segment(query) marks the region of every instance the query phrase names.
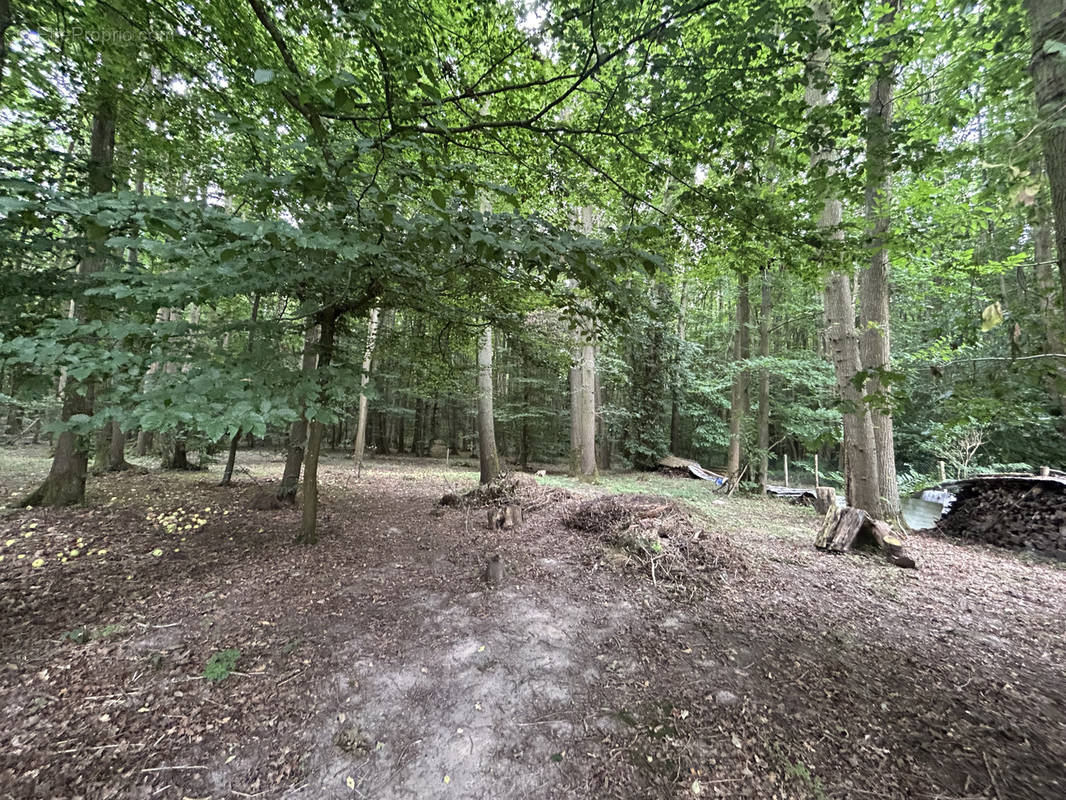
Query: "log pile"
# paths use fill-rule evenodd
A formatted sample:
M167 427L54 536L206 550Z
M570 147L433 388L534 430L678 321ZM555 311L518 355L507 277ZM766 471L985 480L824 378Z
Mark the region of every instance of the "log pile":
M992 545L1019 550L1030 550L1066 561L1066 481L1056 477L990 476L970 479L955 483L956 500L945 517L938 521L937 529L946 535L984 542Z

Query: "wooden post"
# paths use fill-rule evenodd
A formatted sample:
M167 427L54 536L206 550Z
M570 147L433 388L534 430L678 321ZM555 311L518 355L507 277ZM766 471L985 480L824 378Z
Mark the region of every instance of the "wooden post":
M814 470L815 486L816 490L820 487L819 476L819 457L817 453L814 456Z
M941 483L946 482L946 475L945 462L942 460L938 462L940 478Z
M450 448L446 448L446 467L447 469L450 465Z
M1050 475L1050 470L1048 466L1042 466L1040 469L1040 476L1046 477Z
M784 484L786 488L789 488L789 463L788 456L786 453L784 456Z

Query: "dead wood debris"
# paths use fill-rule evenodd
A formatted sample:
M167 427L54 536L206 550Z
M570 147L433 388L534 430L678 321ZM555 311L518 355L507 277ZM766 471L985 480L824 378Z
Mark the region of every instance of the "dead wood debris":
M733 569L744 567L744 561L725 537L710 534L695 522L689 514L674 502L661 497L638 495L618 495L598 498L581 503L569 511L562 520L569 528L594 535L600 543L625 555L627 565L648 576L655 582L679 585L708 583L715 573L726 567Z
M524 512L533 512L553 504L572 499L573 495L565 489L545 486L538 483L534 477L521 473L503 473L490 483L480 486L461 495L451 492L444 494L438 502L442 506L462 508L504 507L510 505L519 505Z

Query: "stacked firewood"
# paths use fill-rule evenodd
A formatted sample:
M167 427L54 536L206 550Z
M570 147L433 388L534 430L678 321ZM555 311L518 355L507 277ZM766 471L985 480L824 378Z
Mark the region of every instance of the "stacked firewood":
M1066 483L1052 479L1040 479L1016 477L974 479L958 483L955 501L948 514L937 523L937 528L944 534L980 541L1007 548L1032 550L1061 559L1066 559Z

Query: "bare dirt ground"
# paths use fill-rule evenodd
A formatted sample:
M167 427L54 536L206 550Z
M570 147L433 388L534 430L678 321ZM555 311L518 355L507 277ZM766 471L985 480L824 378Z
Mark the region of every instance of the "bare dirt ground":
M126 473L91 480L88 507L74 510L6 510L0 518L0 796L4 798L807 798L1025 799L1066 797L1066 571L1061 565L918 533L907 542L921 569L901 571L867 555L828 556L811 548L817 518L784 502L735 497L723 502L699 482L629 475L582 488L549 476L520 531L489 531L483 510L437 506L442 493L473 488L475 473L427 461L378 459L358 481L343 458L326 459L319 545L294 545L297 511L251 509L282 469L270 456L241 453L249 469L232 489L217 488L217 473ZM642 509L669 494L703 531L674 526L643 558L595 532L564 525L588 499L609 490L641 493ZM0 453L0 502L15 497L48 470L44 451ZM507 570L503 586L490 589L479 578L487 553L500 552ZM666 552L694 559L690 570L669 569L648 570Z

